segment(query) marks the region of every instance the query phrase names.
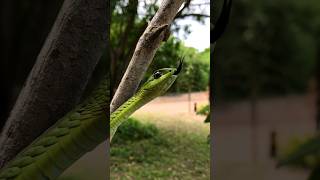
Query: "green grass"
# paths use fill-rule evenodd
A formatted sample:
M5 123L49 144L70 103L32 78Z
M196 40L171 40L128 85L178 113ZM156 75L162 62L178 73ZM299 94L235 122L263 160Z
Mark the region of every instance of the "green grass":
M133 179L193 179L210 179L210 170L209 166L210 162L210 146L207 142L208 128L204 130L200 128L206 127L185 121L171 117L164 117L145 115L139 115L139 120L131 119L120 127L119 131L115 136L111 145L111 164L110 171L112 180ZM160 121L161 117L167 120ZM194 132L195 128L199 128Z

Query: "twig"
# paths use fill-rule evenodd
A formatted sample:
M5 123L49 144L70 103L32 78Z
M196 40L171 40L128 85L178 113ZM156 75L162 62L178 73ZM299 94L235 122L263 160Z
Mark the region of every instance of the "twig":
M210 18L210 15L204 14L195 13L192 13L188 14L182 14L176 18L183 18L192 16L195 17L199 17Z

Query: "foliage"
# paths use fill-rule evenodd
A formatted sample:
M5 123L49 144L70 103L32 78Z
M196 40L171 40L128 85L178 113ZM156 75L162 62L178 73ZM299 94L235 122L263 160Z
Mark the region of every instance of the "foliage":
M190 54L186 54L186 62L184 67L184 71L181 73L180 77L174 87L177 92L196 91L207 90L207 89L209 82L210 62L209 58L205 59L200 59L207 56L205 55L209 53L209 49L205 50L205 51L198 54L197 53L191 54L191 48L187 48L190 53Z
M307 168L314 168L318 163L320 159L319 160L320 157L317 157L317 153L315 153L315 150L313 150L316 144L314 144L314 140L316 140L312 137L307 137L309 138L302 138L298 139L298 138L291 140L291 141L283 151L283 152L280 159L279 157L279 165L289 165L294 167ZM311 148L311 151L308 150Z
M309 175L309 180L315 180L319 178L320 174L320 140L319 136L314 136L316 137L310 137L303 139L294 139L288 146L281 157L278 161L278 166L285 166L303 168L310 169L312 170L310 176Z
M210 112L210 106L208 105L202 105L204 106L200 106L196 113L196 114L201 115L208 115Z
M201 107L197 110L196 114L199 115L204 115L206 116L206 120L205 118L204 123L210 123L210 106L208 105L202 105L204 106L199 106Z
M122 124L118 129L116 134L113 139L113 143L118 143L120 144L124 142L122 141L137 141L154 137L155 136L158 134L158 130L154 125L150 124L143 124L133 118L130 118Z
M204 123L210 123L210 117L211 119L210 110L210 106L208 105L202 105L204 106L199 106L201 107L197 110L196 114L199 115L204 115L206 116L206 120L205 118ZM207 138L208 139L207 142L210 143L210 133Z
M280 2L275 0L267 1L239 0L233 3L231 19L226 32L217 45L214 56L216 79L217 96L221 98L230 99L250 96L253 91L263 96L305 92L312 74L316 58L316 37L311 26L307 23L313 24L312 19L316 14L312 14L311 7L299 1L285 0Z
M155 70L166 67L176 67L180 58L184 57L183 67L182 71L179 76L175 83L169 90L169 92L174 92L178 93L181 92L196 91L200 91L207 90L209 81L210 63L210 52L209 48L199 53L195 48L190 47L186 47L178 38L170 37L166 43L161 46L156 54L154 59L145 77L149 77Z

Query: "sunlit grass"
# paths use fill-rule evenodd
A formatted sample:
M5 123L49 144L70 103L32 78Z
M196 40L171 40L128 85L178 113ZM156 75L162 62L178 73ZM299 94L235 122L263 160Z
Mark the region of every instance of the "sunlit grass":
M202 117L202 119L201 120L193 118L195 116L193 115L189 115L185 113L176 114L174 115L163 113L155 113L149 112L151 113L139 112L139 111L132 116L136 118L140 121L146 123L151 123L164 130L177 133L178 134L182 133L183 134L190 134L202 136L207 136L210 132L210 127L208 124L202 123L206 116L196 116L198 117Z
M136 138L131 139L127 136L116 134L119 138L112 142L111 155L111 179L209 179L210 173L210 146L207 142L207 137L209 133L209 125L205 124L201 121L197 121L185 115L177 116L162 115L151 113L137 113L134 117L138 120L138 124L132 125L132 121L121 128L126 128L126 131L130 130ZM133 131L140 132L148 131L141 136ZM135 126L130 128L128 126Z

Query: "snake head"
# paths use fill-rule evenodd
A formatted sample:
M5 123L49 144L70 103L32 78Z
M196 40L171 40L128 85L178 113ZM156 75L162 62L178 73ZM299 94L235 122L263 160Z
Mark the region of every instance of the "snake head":
M164 94L172 85L175 81L182 69L182 66L183 58L182 58L178 67L176 68L163 68L156 71L153 74L142 87L141 90L152 92L151 94L158 96Z

